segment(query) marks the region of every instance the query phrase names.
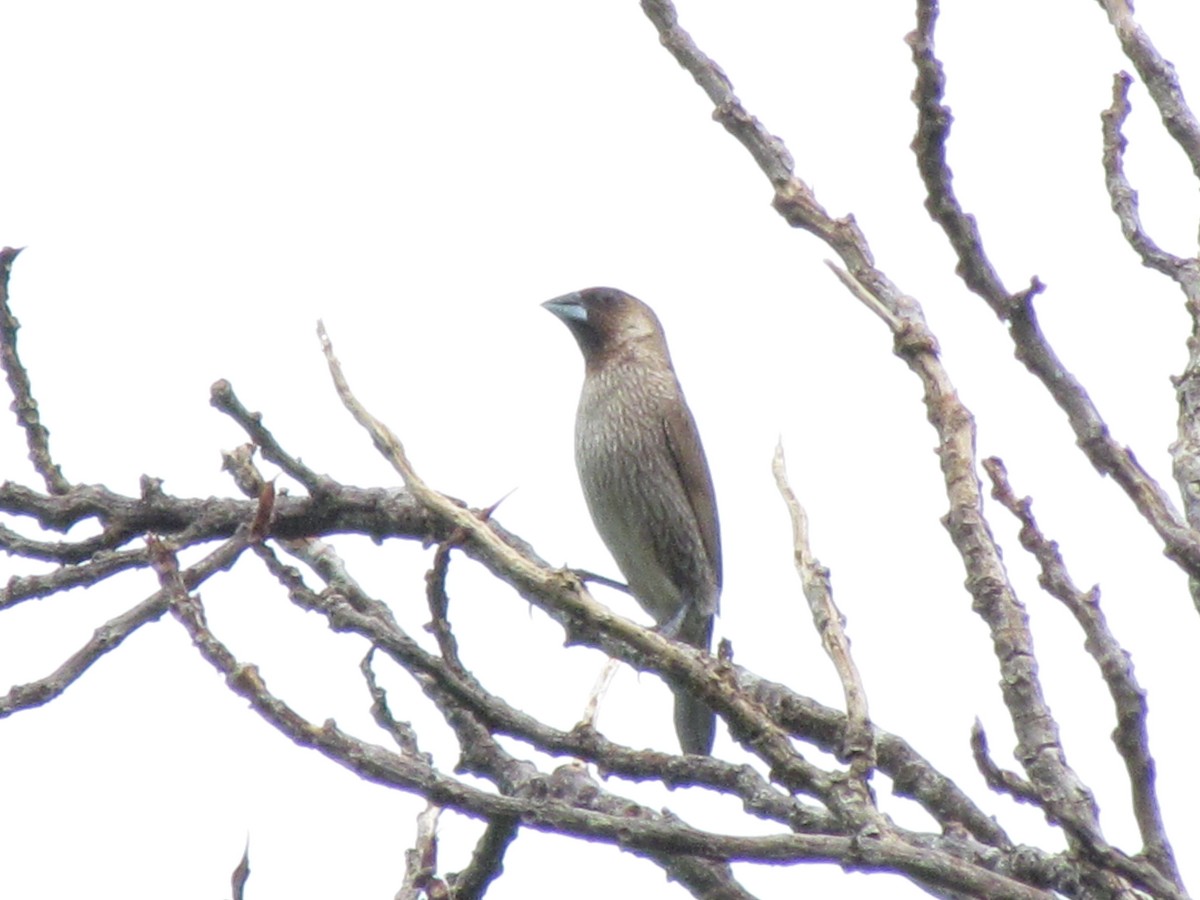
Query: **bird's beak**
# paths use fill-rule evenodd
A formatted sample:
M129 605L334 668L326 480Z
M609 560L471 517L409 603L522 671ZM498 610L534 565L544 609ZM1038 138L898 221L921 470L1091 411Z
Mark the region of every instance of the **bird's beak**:
M579 292L572 292L544 302L542 306L568 324L572 322L586 323L588 319L587 309L582 302L582 298Z

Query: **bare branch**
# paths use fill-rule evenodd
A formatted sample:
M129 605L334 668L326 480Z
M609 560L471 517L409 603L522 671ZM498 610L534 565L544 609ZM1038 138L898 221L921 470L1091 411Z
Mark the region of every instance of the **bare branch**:
M1121 72L1113 76L1113 104L1101 113L1103 129L1103 158L1106 188L1109 194L1111 206L1120 223L1124 237L1142 259L1144 265L1166 275L1179 283L1187 295L1193 299L1200 295L1200 267L1195 259L1186 259L1172 255L1161 249L1145 232L1140 218L1137 193L1129 183L1124 170L1124 155L1128 144L1123 132L1124 124L1131 110L1127 95L1133 79L1126 73Z
M863 284L847 271L830 260L825 260L826 264L846 289L868 309L880 318L894 334L901 334L906 328L905 322L884 303L877 297L869 292Z
M941 104L946 83L942 65L934 53L934 28L939 7L936 0L918 0L918 29L908 36L918 76L913 98L918 110L918 130L912 144L928 194L926 206L934 220L942 227L959 259L957 271L969 288L981 297L1009 327L1017 358L1036 376L1066 414L1081 449L1099 472L1113 477L1164 542L1166 555L1180 565L1200 587L1200 534L1193 530L1178 512L1168 495L1138 463L1132 452L1113 439L1105 422L1078 380L1062 364L1041 331L1031 300L1044 288L1035 277L1028 288L1015 294L1005 288L983 250L982 241L973 217L964 213L953 191L945 147L951 120L949 110Z
M78 565L63 566L49 573L20 576L14 575L0 591L0 611L26 600L42 598L74 588L97 584L123 571L148 566L148 557L144 547L132 550L99 553L88 562ZM29 558L44 559L36 550L28 554L20 552L19 546L35 547L37 542L29 542L0 525L0 548L11 554Z
M1112 207L1119 220L1125 239L1141 258L1144 265L1164 274L1179 285L1186 297L1186 306L1192 321L1192 335L1188 343L1188 362L1183 374L1174 380L1179 408L1178 423L1178 438L1170 448L1173 464L1173 473L1183 501L1187 520L1194 529L1200 526L1200 493L1195 488L1200 482L1200 377L1200 260L1175 256L1162 250L1145 232L1139 214L1137 192L1133 190L1124 172L1124 155L1127 144L1122 128L1130 112L1128 93L1132 80L1128 74L1121 72L1114 76L1112 105L1102 113L1105 180ZM1193 596L1200 603L1200 587L1193 586Z
M484 896L489 886L502 872L504 855L519 831L517 824L513 819L490 821L477 844L469 865L459 873L452 873L447 880L453 891L455 900L475 900Z
M461 708L442 685L432 680L419 679L427 695L433 700L456 735L463 754L457 769L494 781L504 795L523 797L528 795L532 776L536 769L532 762L516 758L505 750L479 716ZM736 881L728 864L719 861L685 854L652 852L645 855L663 868L671 879L681 883L699 897L711 896L715 890L722 896L749 897ZM632 805L627 799L611 794L595 781L582 764L569 764L560 767L551 774L551 796L585 799L589 810L618 816L631 814ZM637 810L633 816L659 816L647 810ZM662 821L677 822L674 817L664 811Z
M263 453L264 458L277 465L303 485L315 498L339 487L329 476L317 474L298 459L285 452L273 435L262 423L261 413L253 413L246 409L234 393L229 381L221 379L210 387L210 402L217 409L229 416L243 428Z
M114 549L149 532L170 534L174 541L190 543L229 539L240 525L251 521L258 508L257 493L252 501L223 498L183 499L161 494L135 498L117 494L101 485L74 485L65 495L45 495L10 482L0 484L0 512L29 517L45 528L63 532L83 521L95 518L108 525L101 536L73 542L48 542L28 540L7 530L8 544L0 542L0 549L9 549L21 555L68 565L95 561L97 553ZM366 489L341 485L335 494L321 498L278 496L274 504L271 536L279 538L299 538L316 533L339 532L362 534L375 538L396 537L435 543L448 532L438 531L429 513L407 492L378 488Z
M35 681L12 687L6 695L0 699L0 719L19 711L43 705L57 697L84 674L99 658L120 646L126 638L143 625L161 618L168 608L166 599L162 592L157 592L141 603L101 625L84 645L67 659L52 673Z
M71 485L62 473L60 466L54 462L49 447L49 432L41 422L37 404L32 395L31 382L17 352L16 342L19 323L10 310L8 286L12 265L22 248L3 247L0 251L0 365L4 370L13 398L12 409L16 415L18 424L24 432L29 450L28 457L50 493L57 494L65 493Z
M446 589L446 579L448 572L452 543L448 541L440 544L435 552L433 565L426 575L426 596L432 619L426 626L426 630L433 634L443 657L451 668L459 672L465 671L459 658L457 643L448 619L449 599Z
M0 701L0 719L19 711L43 705L61 694L103 656L119 647L132 633L142 626L161 618L169 607L169 597L162 591L158 591L137 605L106 622L95 631L91 639L72 655L52 673L36 681L13 687ZM197 563L179 573L180 581L189 589L196 587L218 571L226 570L234 564L243 548L236 542L222 545Z
M788 188L804 195L815 204L808 186L798 184L793 171L794 161L781 140L768 133L760 121L749 114L734 93L732 84L720 67L700 50L686 31L679 27L677 14L672 3L655 0L642 0L642 9L658 30L662 44L705 92L714 105L713 118L719 122L745 146L776 189Z
M1166 130L1177 142L1187 157L1195 174L1200 178L1200 125L1185 99L1173 65L1160 55L1144 31L1133 18L1133 4L1128 0L1099 0L1116 32L1124 53L1133 63L1158 108Z
M782 442L776 446L772 467L777 487L788 509L792 524L794 562L801 579L804 593L826 653L830 656L842 684L847 712L847 727L843 751L851 763L851 774L861 780L866 802L872 802L866 789L866 781L875 765L875 756L865 689L850 650L850 642L844 631L845 620L833 601L828 570L813 556L809 542L807 516L788 481Z
M854 861L855 865L902 872L942 887L997 898L1049 900L1051 895L947 854L944 850L913 846L891 835L844 837L820 835L781 835L754 837L708 834L608 795L578 766L565 766L547 778L522 765L505 769L521 781L509 786L517 796L487 793L443 776L414 757L401 756L347 735L330 720L321 727L309 722L269 692L254 666L242 664L209 630L199 598L188 595L171 550L156 539L152 543L153 561L174 613L187 630L201 655L226 677L227 684L271 724L300 745L314 748L366 779L422 795L435 804L487 819L514 819L528 826L612 843L670 866L671 874L698 892L723 881L731 897L749 897L724 875L727 862L738 860L780 861ZM499 746L490 740L471 743L470 750ZM230 543L245 545L244 535Z
M1094 659L1113 699L1116 724L1114 741L1128 772L1135 814L1144 844L1144 854L1151 864L1181 891L1183 887L1162 819L1155 784L1155 765L1150 751L1146 720L1148 710L1145 691L1138 684L1129 654L1122 648L1109 628L1100 606L1100 592L1097 586L1086 592L1076 587L1067 570L1056 543L1043 536L1032 513L1032 501L1028 498L1018 500L1012 490L1002 461L991 457L983 463L993 484L992 495L1021 522L1020 542L1036 558L1041 568L1039 583L1071 612L1085 633L1085 648Z
M417 835L413 847L405 852L406 868L403 885L396 895L396 900L420 900L423 896L427 900L457 900L445 881L437 876L437 824L441 809L431 803L417 816Z
M776 187L775 207L793 226L804 228L821 237L841 257L859 297L863 291L890 314L884 317L893 328L894 350L922 380L928 417L938 433L940 458L951 509L944 521L967 569L967 586L974 599L974 607L990 626L995 654L1003 674L1002 690L1019 740L1019 759L1060 820L1085 835L1098 835L1098 823L1092 794L1067 764L1057 727L1043 695L1025 613L1010 583L998 549L984 516L982 491L975 468L975 434L972 416L961 402L939 358L936 341L916 300L901 293L875 265L865 239L850 217L834 220L815 201L806 185L794 176L783 179L781 173L791 171L790 159L777 149L782 144L742 111L738 119L752 124L733 132L757 160L768 159L771 165L760 165ZM643 0L643 7L660 31L662 42L718 103L718 109L741 108L723 72L719 78L705 70L712 65L679 27L669 0ZM927 2L920 6L929 34L911 38L920 72L941 71L932 56L932 16L937 6ZM1200 573L1200 542L1194 541L1195 560Z
M418 737L410 722L401 722L394 717L387 700L387 693L378 685L372 664L375 649L373 646L360 663L360 669L372 698L371 714L374 721L393 738L401 752L410 755L419 755L426 762L432 766L432 758L429 754L420 752Z
M1016 773L1000 768L991 757L986 733L980 721L976 719L971 732L971 747L976 766L991 790L1010 795L1016 800L1036 806L1044 810L1044 804L1034 785Z

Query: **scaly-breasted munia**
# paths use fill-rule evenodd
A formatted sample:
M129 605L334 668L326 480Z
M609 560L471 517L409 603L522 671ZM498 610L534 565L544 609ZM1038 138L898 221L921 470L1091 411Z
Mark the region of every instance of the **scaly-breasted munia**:
M673 369L662 327L653 311L638 299L613 288L588 288L544 303L572 332L585 358L585 377L577 413L575 433L576 463L587 504L597 529L641 606L654 618L662 633L704 650L710 646L722 579L720 539L714 489L699 434ZM713 712L684 688L672 686L675 697L675 726L682 748L687 753L710 754L716 725Z

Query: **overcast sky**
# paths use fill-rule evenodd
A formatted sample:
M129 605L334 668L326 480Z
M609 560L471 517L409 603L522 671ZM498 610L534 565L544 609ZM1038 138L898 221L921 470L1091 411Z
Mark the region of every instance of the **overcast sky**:
M350 484L395 484L397 479L335 400L314 334L322 317L359 398L403 437L415 467L432 485L481 507L514 490L497 515L548 559L617 575L587 516L573 471L571 431L582 366L571 337L538 303L593 283L623 287L657 309L707 448L722 517L726 580L718 635L732 639L739 663L835 706L841 691L812 627L791 566L788 523L768 466L781 435L819 558L829 566L877 723L907 737L1026 842L1046 842L1039 815L986 792L971 764L967 733L978 715L1003 765L1013 745L986 629L972 613L959 562L939 521L947 505L916 381L893 355L886 328L840 287L823 262L832 252L784 224L753 161L711 118L708 100L664 50L636 2L140 3L9 3L0 40L0 84L4 84L0 244L26 247L10 282L22 350L58 461L69 478L132 493L145 473L179 496L234 495L219 458L246 438L208 403L209 384L224 377L295 455ZM980 456L999 454L1082 585L1101 584L1104 608L1147 689L1165 813L1185 877L1200 885L1193 746L1200 627L1183 579L1120 491L1087 466L1058 410L1015 361L1002 326L954 276L952 254L926 213L911 150L913 69L902 37L915 26L912 3L679 0L682 23L726 71L749 110L784 140L827 209L857 217L884 272L923 304L961 397L978 419ZM171 619L145 628L47 707L0 720L0 897L220 898L249 834L252 897L392 897L420 803L361 782L315 753L295 748L231 695ZM1013 290L1040 276L1042 325L1121 439L1168 489L1176 407L1169 376L1183 370L1188 326L1179 294L1124 246L1103 189L1099 114L1111 101L1112 73L1130 67L1096 2L946 3L937 38L956 122L949 150L959 198L978 219L993 262ZM202 591L214 630L311 720L331 718L374 739L357 665L365 648L299 611L264 580L237 573L214 578ZM450 582L453 616L468 665L509 699L567 728L577 719L602 658L562 646L561 630L460 559ZM1097 792L1108 838L1136 850L1123 771L1110 742L1112 710L1070 617L1039 591L1009 520L992 518L1034 624L1050 704L1062 723L1069 760ZM684 897L650 865L616 851L522 833L490 897ZM99 591L22 604L0 618L0 687L45 676L106 620L156 589L144 572ZM1195 181L1137 85L1127 165L1153 238L1176 254L1194 254L1199 213ZM421 547L337 541L363 582L417 634L425 617ZM634 746L674 747L667 692L655 678L623 671L606 702L601 727ZM743 873L759 896L915 897L905 882L813 867ZM1198 4L1140 0L1139 20L1199 98ZM738 814L671 793L612 786L720 831ZM11 418L0 427L0 477L37 485ZM479 826L447 814L442 869L460 869ZM394 676L398 714L427 722L416 695ZM906 824L930 827L877 780L885 807ZM597 588L597 597L636 617L631 601ZM721 726L716 754L743 759Z

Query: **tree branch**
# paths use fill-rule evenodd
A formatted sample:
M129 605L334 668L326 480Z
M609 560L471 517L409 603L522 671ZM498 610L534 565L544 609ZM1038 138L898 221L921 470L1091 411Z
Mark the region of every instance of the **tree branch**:
M847 725L842 754L851 762L851 775L860 780L865 802L872 803L866 784L876 762L865 689L850 650L850 642L844 631L845 620L833 601L829 573L813 556L809 542L807 517L788 481L782 443L776 449L772 467L778 489L788 509L792 524L794 562L802 581L804 593L809 604L815 626L822 638L823 646L833 663L842 684L846 705Z
M739 128L726 127L744 144L776 188L775 207L789 223L819 236L841 257L857 297L867 296L893 330L895 352L922 381L928 418L938 434L940 459L950 507L945 523L967 569L967 584L977 612L988 622L1002 675L1001 688L1018 736L1018 758L1055 812L1055 818L1092 842L1101 841L1093 796L1066 762L1057 727L1043 695L1025 613L1012 588L984 514L982 492L975 468L975 433L973 419L959 398L940 360L937 343L916 300L901 293L875 265L866 241L850 216L834 220L815 200L806 184L791 173L791 161L777 139L742 109L725 74L707 70L714 66L683 31L668 0L643 0L643 8L658 28L662 42L704 88L717 106L717 118L734 109ZM924 2L920 8L930 34L911 39L922 77L941 68L932 57L931 30L935 4ZM1194 541L1195 563L1200 573L1200 542Z
M1063 365L1042 333L1033 306L1033 298L1044 289L1035 276L1027 289L1013 294L1005 287L986 256L974 218L964 213L953 191L945 147L951 121L950 111L941 103L946 83L942 65L934 53L933 33L938 11L937 0L918 0L918 29L908 36L918 76L913 98L918 110L918 131L912 145L927 192L926 206L935 222L942 227L959 260L957 270L969 289L981 297L1008 326L1017 358L1039 379L1067 417L1079 446L1099 473L1113 477L1165 544L1164 552L1195 580L1200 578L1200 536L1180 515L1169 496L1137 462L1134 454L1111 437L1108 426L1078 380Z
M1113 700L1116 723L1113 740L1127 770L1133 799L1133 809L1144 845L1143 851L1148 861L1181 892L1183 887L1170 843L1167 837L1155 787L1155 765L1150 750L1146 721L1148 710L1145 691L1138 684L1130 655L1122 648L1109 628L1100 606L1100 592L1097 586L1086 592L1076 587L1068 572L1056 544L1043 535L1032 513L1032 501L1028 498L1018 500L1012 490L1002 461L993 457L983 463L993 484L992 495L1021 523L1020 538L1022 546L1034 556L1041 568L1039 584L1071 612L1085 634L1085 648L1095 661ZM1139 882L1147 886L1154 876L1143 872L1139 874ZM1164 886L1156 882L1151 886L1161 892Z
M1133 18L1133 5L1127 0L1099 0L1116 32L1124 53L1132 61L1160 112L1164 127L1182 149L1196 175L1200 179L1200 125L1185 99L1173 65L1160 55L1144 31Z
M104 655L116 649L138 628L161 618L168 609L169 597L160 590L132 608L109 620L96 629L91 639L59 666L53 673L33 682L15 686L0 700L0 719L19 711L43 705L60 695ZM240 543L231 542L222 545L197 563L179 573L180 581L189 589L194 588L219 571L227 570L236 562L243 547Z
M10 308L8 286L12 265L22 248L3 247L0 251L0 366L4 371L14 399L11 407L25 436L29 452L28 456L35 470L42 478L48 491L53 494L65 493L70 487L70 483L62 473L60 466L54 462L49 447L49 431L41 422L38 406L32 395L31 382L17 352L16 340L19 324Z

